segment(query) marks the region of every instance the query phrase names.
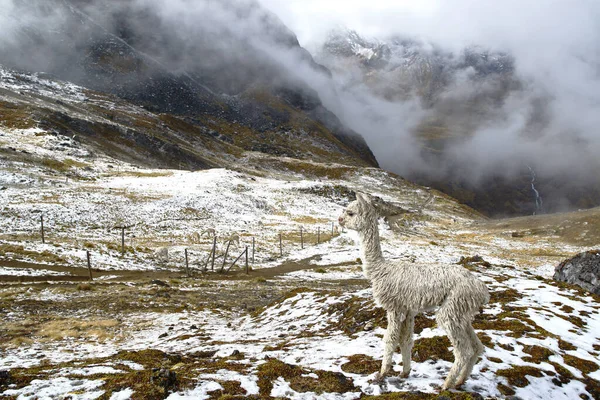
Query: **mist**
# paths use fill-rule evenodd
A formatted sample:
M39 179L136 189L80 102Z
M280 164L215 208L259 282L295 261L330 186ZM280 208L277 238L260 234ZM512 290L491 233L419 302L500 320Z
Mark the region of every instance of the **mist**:
M382 167L405 176L427 177L436 180L460 179L474 186L483 185L492 177L511 179L528 174L531 167L540 179L557 179L581 186L598 181L600 141L600 3L593 1L551 1L541 9L538 1L395 1L287 1L261 0L262 8L254 1L133 0L120 2L0 0L0 60L5 64L63 74L62 78L90 76L77 60L83 41L101 34L123 38L119 52L130 46L138 52L131 56L144 59L156 69L187 78L196 88L236 96L257 85L294 85L314 91L322 103L347 126L365 138ZM300 45L317 55L330 30L343 25L367 37L386 41L405 36L432 51L442 51L456 61L467 48L477 48L511 57L511 75L482 79L472 67L449 71L445 85L430 105L413 92L399 98L382 95L381 91L361 80L360 72L351 69L326 71ZM43 26L46 32L73 31L71 46L40 44L34 52L16 54L31 27ZM446 142L442 150L426 151L418 133L432 120L461 132L457 139ZM95 28L84 30L64 15L73 3L85 18L92 20ZM382 90L395 82L381 81Z
M471 118L469 132L460 140L452 141L433 159L424 155L415 135L419 122L435 117L445 107L483 99L494 80L481 81L468 69L454 73L435 107L426 107L414 97L390 102L373 93L372 87L355 82L350 90L340 89L338 103L322 93L325 101L343 120L365 137L383 167L403 175L429 176L434 179L460 178L475 186L483 184L493 176L509 179L528 174L528 167L533 168L540 179L559 179L581 187L598 183L600 136L600 3L592 1L552 1L541 4L537 1L436 1L412 2L376 0L371 2L311 1L276 2L271 0L261 0L264 4L278 14L299 36L301 44L317 53L330 29L343 25L369 38L386 42L395 37L406 37L460 56L464 49L475 47L508 55L513 59L512 86L498 102L476 110L486 115L478 121L475 116L450 108L444 115L455 120L449 125L463 127L458 118ZM348 86L350 71L338 71L338 78Z

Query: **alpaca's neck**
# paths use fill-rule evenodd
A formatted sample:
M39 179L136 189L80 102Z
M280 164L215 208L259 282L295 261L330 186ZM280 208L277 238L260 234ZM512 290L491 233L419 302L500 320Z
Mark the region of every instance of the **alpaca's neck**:
M361 241L361 245L363 260L363 268L368 279L371 276L374 268L383 260L383 255L381 249L377 220L376 220L365 229L359 233Z

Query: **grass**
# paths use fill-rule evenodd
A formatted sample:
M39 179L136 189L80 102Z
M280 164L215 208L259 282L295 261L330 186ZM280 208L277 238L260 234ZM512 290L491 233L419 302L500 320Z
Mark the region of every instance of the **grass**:
M381 362L374 359L370 356L362 354L356 354L348 357L348 362L341 365L341 368L344 372L356 374L368 375L373 373L379 371L381 366Z
M67 318L50 321L42 324L36 334L44 340L50 340L54 341L69 338L81 339L82 338L95 339L99 341L105 341L116 337L118 328L121 324L119 321L111 319L83 320Z
M565 363L566 364L579 370L583 373L586 374L597 371L600 368L597 363L587 360L582 359L568 354L563 354L562 356Z
M276 359L270 359L265 363L260 365L257 371L259 391L261 396L269 396L273 387L273 382L281 377L288 381L292 389L298 392L313 392L317 394L326 393L345 393L355 390L352 380L337 372L305 369L297 366L290 365ZM317 378L306 376L309 372L317 375Z
M477 400L481 399L481 395L474 393L455 391L443 391L439 393L426 393L415 391L409 392L400 392L381 394L383 395L361 397L361 399L370 400Z
M424 362L430 360L443 360L451 362L454 362L454 357L449 348L451 344L447 336L435 336L428 338L422 338L415 341L413 349L413 360L417 362Z
M23 245L19 245L7 243L0 243L0 254L11 254L20 258L24 258L31 259L37 262L58 264L66 262L64 261L66 260L48 250L44 250L40 252L33 251L31 250L27 250Z
M45 158L40 161L41 165L47 168L63 173L69 172L71 169L88 167L89 164L81 162L71 159L67 158L61 161L62 160L53 159L49 158Z
M543 362L548 362L550 356L554 355L554 352L552 350L536 345L525 345L522 351L530 355L527 357L523 357L523 361L530 362L530 363L539 364Z
M19 129L25 129L34 128L38 123L32 119L32 110L26 106L0 101L0 124L8 128Z
M513 366L509 368L496 371L496 375L501 376L506 378L511 386L524 387L528 385L530 381L525 377L529 376L534 377L543 377L544 373L539 369L534 367L528 366Z
M367 323L371 323L375 327L387 327L387 320L385 311L382 308L376 307L372 299L368 299L356 297L353 297L344 301L333 304L327 310L328 314L338 314L337 321L334 325L335 328L344 331L347 335L352 335L364 330Z

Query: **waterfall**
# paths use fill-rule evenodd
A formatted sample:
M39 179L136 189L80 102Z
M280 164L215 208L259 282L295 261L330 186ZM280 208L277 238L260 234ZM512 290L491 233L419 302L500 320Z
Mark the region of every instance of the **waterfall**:
M535 200L535 204L536 206L533 215L535 215L542 211L543 205L543 201L541 196L539 192L535 187L536 175L534 170L529 166L526 167L530 170L531 178L531 188L534 193Z

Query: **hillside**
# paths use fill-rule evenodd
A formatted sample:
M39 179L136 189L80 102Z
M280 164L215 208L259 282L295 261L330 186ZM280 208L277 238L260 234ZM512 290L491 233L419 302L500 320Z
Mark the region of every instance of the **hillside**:
M0 396L7 398L153 399L269 397L343 399L377 396L381 398L436 398L451 361L450 345L430 314L418 318L412 375L404 381L390 377L382 387L371 382L380 362L385 316L372 302L368 283L362 276L357 236L334 225L337 217L357 190L380 196L383 216L380 226L384 256L412 263L462 264L487 283L493 298L473 324L487 349L461 392L443 392L440 398L503 398L513 395L526 399L598 398L600 392L599 357L600 299L550 279L554 266L567 257L598 245L596 224L600 210L523 219L490 220L444 194L415 184L351 157L332 163L336 148L307 134L301 142L306 155L300 158L249 151L239 144L244 136L209 125L190 134L184 117L151 112L121 99L67 83L4 70L1 77L0 174ZM225 270L248 247L249 274L245 274L245 256L227 274L219 274L226 251ZM217 260L209 261L215 232ZM89 281L88 250L93 281ZM41 216L44 223L44 244L41 235Z
M593 140L582 139L596 131L593 127L579 129L575 120L563 125L556 121L573 117L574 113L565 113L552 103L561 93L552 95L553 82L546 82L543 73L547 66L539 66L538 74L524 76L519 67L524 61L506 52L473 45L456 49L408 36L396 36L368 39L349 29L338 29L331 32L315 52L316 60L329 68L342 90L374 109L363 113L378 121L377 129L391 131L385 135L372 132L365 136L384 167L421 184L434 187L489 216L495 217L540 214L600 206L600 182L594 172L598 167L597 159L588 146ZM531 187L532 179L543 201L540 206ZM410 156L410 163L403 161L409 156L397 157L403 150ZM386 140L390 137L401 138L396 143ZM542 82L543 89L535 86L534 81ZM555 63L559 63L562 56L556 55Z
M136 138L147 131L155 138L154 147L163 147L162 164L169 162L163 158L183 159L192 166L201 166L207 160L190 160L189 149L181 149L168 132L184 132L179 141L198 141L197 136L218 136L217 140L235 145L244 150L258 151L270 154L309 158L312 154L299 150L298 143L315 138L319 147L345 162L353 158L354 163L377 166L377 161L361 136L344 126L337 117L323 106L318 94L283 61L289 59L315 73L328 73L325 68L315 63L309 53L300 46L294 34L273 15L252 1L194 2L179 1L167 7L162 3L127 1L112 3L82 0L29 0L12 3L5 12L14 17L14 26L0 38L0 58L5 68L30 73L45 73L49 80L64 80L87 88L84 97L93 100L90 105L78 102L77 107L43 107L52 109L52 115L43 111L39 119L46 119L51 129L62 129L85 137L90 128L86 118L101 124L104 135L125 136L114 132L114 126L121 124L131 131L128 136ZM101 105L112 103L126 104L119 110L108 110ZM267 49L276 49L279 56L267 54ZM19 103L27 103L28 99L19 99Z

